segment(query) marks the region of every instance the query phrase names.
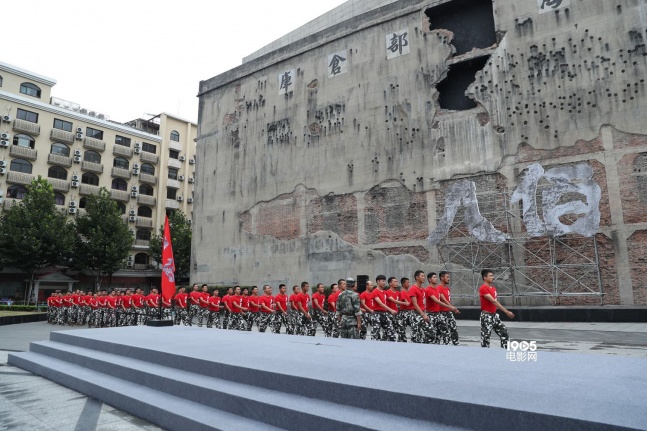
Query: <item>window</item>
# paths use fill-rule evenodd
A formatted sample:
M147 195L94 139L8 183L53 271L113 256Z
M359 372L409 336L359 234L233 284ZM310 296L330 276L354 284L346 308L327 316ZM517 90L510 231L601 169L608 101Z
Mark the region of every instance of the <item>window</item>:
M37 123L38 121L38 114L34 112L28 111L17 107L17 111L16 118L22 120L30 122Z
M101 162L101 158L100 154L94 151L89 150L84 152L84 161L100 164Z
M63 180L67 180L67 170L59 166L53 166L49 168L48 173L48 177Z
M176 211L173 209L167 208L166 211L166 216L171 217L173 217Z
M143 195L152 196L154 195L154 190L152 186L146 184L142 184L139 188L139 193Z
M63 130L68 132L72 132L72 128L73 126L71 122L66 121L58 119L54 119L54 121L53 128Z
M134 259L135 264L149 265L149 257L147 254L143 253L139 253L135 255L135 261Z
M119 210L122 215L126 214L126 205L123 203L119 202L118 204L117 202L117 206Z
M144 229L138 229L136 233L136 239L140 240L144 240L146 241L150 240L151 236L151 234L150 230Z
M82 197L79 202L79 208L86 208L87 201L86 197Z
M129 162L127 159L120 157L116 157L113 162L113 167L115 167L125 169L129 169Z
M62 193L58 192L55 192L54 197L54 201L56 205L64 205L65 203L65 197Z
M142 151L151 153L155 154L156 152L156 145L151 144L143 142L142 145Z
M137 215L141 217L151 218L152 216L152 209L148 207L144 206L142 206L138 208L138 210Z
M92 138L102 140L103 138L103 131L99 130L90 127L86 127L86 136Z
M144 173L152 175L155 175L155 168L150 164L145 163L141 165L141 172Z
M178 132L174 130L170 133L170 140L174 141L179 142L180 138L180 136Z
M21 159L13 159L10 165L10 170L12 171L30 174L32 173L32 164L29 162L25 160Z
M177 180L178 176L178 169L170 168L168 168L168 179L170 179Z
M20 85L20 93L35 97L40 98L41 94L41 89L33 83L25 82Z
M167 199L176 199L177 193L177 189L171 188L167 188Z
M15 186L10 186L7 190L7 197L12 198L19 199L23 199L27 193L27 191L25 187L21 186L13 185Z
M18 134L13 136L13 145L19 146L22 147L34 149L35 145L35 139L28 135L22 134Z
M99 178L97 175L90 173L85 173L82 175L81 182L84 184L92 185L94 186L98 186L99 184Z
M169 158L175 159L179 159L180 152L175 150L169 150Z
M54 154L58 154L64 156L69 157L70 153L70 150L68 146L64 144L60 143L53 143L51 147L51 153Z
M2 76L0 76L0 87L2 87L2 84L3 80Z
M129 147L131 146L131 139L129 138L118 135L116 135L115 142L115 144L124 146Z
M125 191L128 189L128 185L125 180L124 180L120 178L117 178L112 180L111 188L114 190L120 190Z

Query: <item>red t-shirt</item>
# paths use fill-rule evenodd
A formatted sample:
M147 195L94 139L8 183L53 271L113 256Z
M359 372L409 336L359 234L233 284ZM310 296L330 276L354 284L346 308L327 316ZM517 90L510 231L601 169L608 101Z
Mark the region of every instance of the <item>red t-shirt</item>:
M181 308L187 308L187 306L188 294L184 293L179 293L174 296L177 305Z
M313 309L314 310L319 310L319 308L315 307L315 301L323 308L325 309L325 294L321 294L317 292L312 295Z
M166 300L163 296L161 297L162 301L162 306L165 308L171 308L172 304L171 303L172 297L170 300Z
M259 305L262 304L271 309L275 309L274 304L274 300L272 296L270 295L264 295L260 297L258 297L258 301ZM262 307L260 307L260 312L265 313L271 313L271 311L269 311Z
M410 296L408 291L403 289L399 293L399 300L404 302L408 302L411 304L409 305L403 305L401 306L401 310L414 310L414 308L411 302Z
M242 306L243 300L244 297L240 295L233 295L231 298L230 307L232 312L235 313L242 313L243 311L236 307L234 304L239 304L237 305Z
M261 301L261 297L256 296L253 296L249 297L249 308L251 312L258 312L259 310L259 304Z
M241 302L238 303L241 305L242 305L242 307L249 309L250 305L250 297L248 296L241 296Z
M481 306L481 310L491 313L496 313L496 307L493 303L483 297L485 295L489 293L493 299L497 300L497 294L495 286L488 286L484 283L479 289L479 293Z
M372 291L372 297L374 301L374 310L378 312L387 312L388 310L380 305L379 306L378 302L374 299L379 298L382 303L388 306L390 305L387 302L387 292L385 291L381 291L380 289L376 288Z
M98 299L98 306L101 308L105 308L107 305L107 297L105 296L99 296Z
M209 298L212 296L207 292L201 292L200 297L201 301L199 303L200 307L204 308L208 308L209 306Z
M336 312L336 304L338 297L341 292L340 290L329 295L328 300L329 309L333 312Z
M208 302L209 310L212 311L216 312L220 310L220 305L221 299L219 296L215 297L211 295L208 299Z
M230 309L232 309L231 302L232 295L227 294L223 296L221 301L223 305L224 304L228 305ZM225 310L227 309L225 306Z
M131 299L131 304L133 307L140 308L143 306L144 300L144 296L140 294L132 294Z
M396 310L400 307L399 305L389 299L399 300L399 292L396 290L387 289L385 292L387 296L387 300L386 304L390 307Z
M413 307L413 298L415 298L420 309L420 310L425 311L425 304L424 300L425 294L423 289L414 284L409 288L408 292L410 299L412 303L411 309L415 311L415 307Z
M274 309L278 310L280 312L287 311L287 303L288 299L287 295L283 294L277 294L273 299Z
M150 293L152 294L147 295L146 300L148 306L151 307L159 307L159 301L160 295L158 294L154 294Z
M89 300L93 297L89 295L84 295L82 298L82 303L85 305L89 305Z
M98 298L92 297L88 302L89 306L93 309L97 309L98 307Z
M438 291L443 294L448 301L450 300L449 293L449 289L439 284L437 287ZM446 312L450 311L450 309L444 306L441 306L440 309L441 312Z
M70 297L72 297L72 303L78 306L80 303L80 299L81 299L80 295L74 294Z
M375 310L375 305L373 297L373 292L377 289L375 289L371 292L365 291L360 294L360 300L364 300L364 301L366 308L370 309L371 310Z
M297 303L300 303L300 294L291 294L289 298L291 309L297 311L299 310Z
M431 297L440 298L440 292L436 287L432 286L428 286L425 290L426 300L426 310L429 314L429 312L440 312L440 305L431 299Z
M107 299L107 304L108 308L113 309L117 307L117 305L119 298L116 296L108 296Z
M122 306L127 309L131 307L131 299L132 301L131 295L126 295L122 297Z
M73 302L73 299L71 295L67 295L63 297L63 305L64 307L68 307L72 306Z
M310 296L306 293L300 293L299 295L302 306L305 311L308 312L309 310Z
M198 291L193 291L189 293L190 303L193 305L199 305L200 302L199 299L202 295L202 292Z

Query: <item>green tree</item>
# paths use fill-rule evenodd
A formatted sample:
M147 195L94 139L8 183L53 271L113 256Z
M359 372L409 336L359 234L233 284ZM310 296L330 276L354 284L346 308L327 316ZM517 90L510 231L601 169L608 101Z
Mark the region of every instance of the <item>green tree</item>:
M2 250L0 257L4 265L17 268L27 274L29 278L29 286L25 300L30 301L35 284L35 280L46 268L58 265L68 265L74 240L74 231L72 223L66 222L66 215L55 208L54 193L52 185L39 176L27 187L27 194L21 201L2 213L0 220L0 246Z
M109 191L102 187L97 195L86 196L85 214L77 217L74 256L72 264L73 268L82 271L90 271L95 278L95 289L101 289L101 276L105 274L109 276L121 268L128 255L133 243L133 235L124 221L116 202L112 200Z
M190 271L191 253L191 224L182 211L175 211L169 218L170 231L176 270L175 275L176 280L188 277ZM152 235L150 242L151 258L158 263L162 264L162 246L164 227L163 224L160 228L160 235Z

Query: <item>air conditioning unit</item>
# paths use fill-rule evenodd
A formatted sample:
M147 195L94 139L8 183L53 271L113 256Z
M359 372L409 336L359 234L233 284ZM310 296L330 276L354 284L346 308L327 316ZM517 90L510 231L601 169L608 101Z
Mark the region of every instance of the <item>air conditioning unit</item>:
M191 204L192 202L193 204L193 199L194 198L191 197L187 198L187 202Z
M8 133L1 133L0 135L0 139L6 140L10 140L11 137L10 136Z
M137 140L134 144L134 148L139 148L141 147L141 143L138 141Z
M183 162L187 159L186 158L185 156L179 156L179 161Z
M195 160L193 159L189 159L189 164L193 165L195 164Z
M79 179L78 175L74 174L72 176L72 181L78 181Z
M83 139L83 134L81 133L76 133L76 139L79 140Z
M77 156L81 156L81 150L77 149L74 150L74 155Z
M0 175L4 175L6 172L6 168L2 167L0 167Z
M137 186L132 186L131 189L131 191L135 191L136 193L137 189Z
M136 216L131 215L130 217L129 215L129 221L131 222L135 222L136 220Z
M183 175L179 175L178 178L179 181L184 181L185 177Z
M136 211L133 209L131 209L129 213L130 216L134 216L136 215Z
M131 195L132 198L136 198L137 196L137 191L133 191L132 190Z
M131 261L127 261L126 264L126 266L130 268L133 267L133 262Z
M181 196L177 196L176 200L180 202L184 201L183 200L183 197Z
M68 213L71 214L76 214L77 210L76 208L71 207L69 208L68 209Z
M2 121L5 122L11 122L12 118L8 115L3 115L2 117Z
M139 147L135 147L134 149L134 153L136 154L140 154L141 153L141 149Z
M6 167L6 162L4 160L0 160L0 167Z
M70 201L69 203L69 207L76 207L76 202L74 201Z
M82 159L80 155L75 155L73 158L74 162L76 163L80 163Z
M76 129L76 133L82 133L83 131L82 127L77 127Z
M133 175L137 175L139 174L139 170L138 168L134 168L132 172Z
M77 181L71 181L71 187L76 188L79 186L79 182Z
M9 141L7 140L2 139L1 141L0 139L0 145L1 147L5 147L9 146Z
M134 169L139 169L139 167L140 167L138 163L134 163L133 166Z
M188 182L190 183L194 183L195 181L194 177L189 177Z

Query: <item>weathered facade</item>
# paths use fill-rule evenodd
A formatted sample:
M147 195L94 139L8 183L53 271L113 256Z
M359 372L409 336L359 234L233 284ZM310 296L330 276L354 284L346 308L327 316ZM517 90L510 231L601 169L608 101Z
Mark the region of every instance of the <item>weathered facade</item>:
M230 71L201 83L197 153L198 157L192 278L212 283L332 282L340 277L383 274L411 278L415 270L452 270L456 297L472 300L482 266L496 269L501 294L515 298L518 303L647 304L647 264L643 253L647 244L647 128L645 124L647 61L647 0L427 0L401 0L374 9L257 57Z

